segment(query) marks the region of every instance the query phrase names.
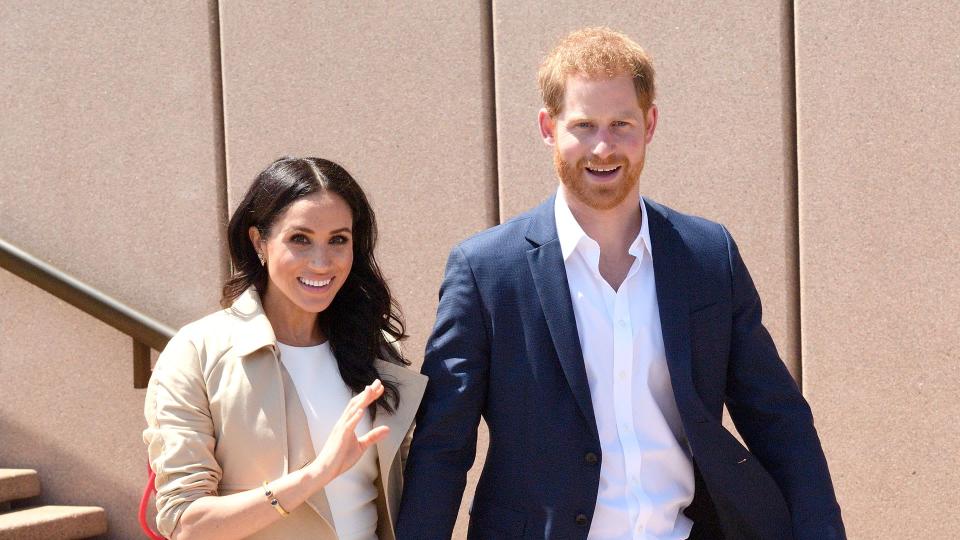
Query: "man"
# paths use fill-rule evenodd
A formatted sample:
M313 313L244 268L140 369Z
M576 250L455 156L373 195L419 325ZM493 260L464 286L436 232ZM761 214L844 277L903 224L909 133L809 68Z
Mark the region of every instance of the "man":
M545 104L538 117L542 138L552 148L560 185L556 196L528 213L467 240L452 250L441 290L436 326L427 347L422 371L430 377L408 461L397 532L399 540L449 538L475 451L477 425L482 415L490 428L490 445L471 511L469 538L587 538L591 540L717 538L834 540L846 536L811 412L762 325L760 300L735 244L724 226L679 213L639 196L638 181L658 121L652 65L641 48L622 34L601 28L577 31L565 38L540 66L540 86ZM745 448L720 424L724 402L749 449Z

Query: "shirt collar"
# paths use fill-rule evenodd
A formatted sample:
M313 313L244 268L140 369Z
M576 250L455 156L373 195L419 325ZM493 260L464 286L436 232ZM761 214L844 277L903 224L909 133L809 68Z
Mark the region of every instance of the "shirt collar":
M242 357L264 347L270 346L277 350L277 341L272 326L263 309L260 297L255 288L250 287L240 295L226 311L230 314L235 325L234 338L234 351Z
M594 258L599 259L599 247L596 242L585 233L567 205L563 188L558 188L554 206L557 231L563 259L565 262L581 246L587 251L583 253L590 260ZM648 222L648 211L645 206L645 202L641 199L642 218L640 231L629 247L628 252L639 260L644 258L644 250L652 262L652 250ZM595 257L591 256L594 249L596 252Z

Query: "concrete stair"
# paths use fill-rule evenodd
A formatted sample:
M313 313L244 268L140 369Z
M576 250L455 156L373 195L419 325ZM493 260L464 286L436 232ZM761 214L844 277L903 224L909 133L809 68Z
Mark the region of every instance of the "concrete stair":
M105 534L107 530L107 522L104 510L98 507L64 506L28 506L20 507L24 500L40 495L40 481L36 471L27 469L0 469L0 530L0 540L67 540L89 538Z

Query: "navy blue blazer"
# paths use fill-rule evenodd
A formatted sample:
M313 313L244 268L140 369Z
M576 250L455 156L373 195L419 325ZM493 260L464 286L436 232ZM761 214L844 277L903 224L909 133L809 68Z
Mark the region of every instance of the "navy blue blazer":
M405 472L405 485L396 529L398 540L450 539L468 473L475 459L477 426L482 415L489 427L490 443L471 509L469 539L586 539L596 500L602 454L555 222L553 198L525 214L473 237L451 250L441 290L436 324L428 343L422 370L429 378ZM722 225L680 213L645 199L663 337L671 381L695 468L697 486L693 505L684 512L698 524L712 523L714 535L729 539L845 539L839 508L809 407L783 363L761 319L761 301L732 238ZM724 403L748 448L743 447L720 423Z

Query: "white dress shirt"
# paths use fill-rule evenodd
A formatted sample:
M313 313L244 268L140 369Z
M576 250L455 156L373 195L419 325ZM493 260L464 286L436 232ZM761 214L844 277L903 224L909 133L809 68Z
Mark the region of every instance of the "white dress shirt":
M628 250L636 258L617 292L602 278L599 270L600 248L596 241L587 236L570 211L561 186L555 201L555 218L599 435L602 458L599 488L588 540L671 540L688 538L693 523L681 511L692 502L694 494L694 474L666 363L656 292L652 254L646 210L641 202L642 220L640 232Z
M326 343L311 347L295 347L279 343L281 361L290 374L304 410L315 451L320 451L353 394L352 390L343 381L330 345ZM365 452L357 463L324 487L331 511L337 536L341 540L377 540L376 529L378 518L376 504L377 491L375 484L378 473L376 446L372 447ZM373 426L368 411L355 429L358 434L366 434Z

